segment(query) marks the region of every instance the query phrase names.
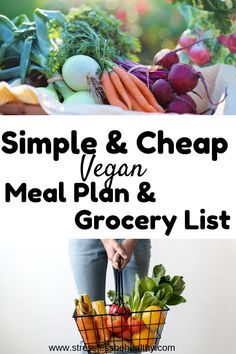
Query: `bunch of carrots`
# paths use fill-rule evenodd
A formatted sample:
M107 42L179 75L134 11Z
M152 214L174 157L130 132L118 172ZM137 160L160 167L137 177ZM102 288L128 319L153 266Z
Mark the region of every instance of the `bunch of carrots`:
M159 105L154 96L147 86L138 78L124 69L118 66L113 66L111 72L105 71L103 72L101 78L101 83L103 87L104 92L108 100L111 105L117 106L125 110L131 110L143 112L164 113L164 109Z

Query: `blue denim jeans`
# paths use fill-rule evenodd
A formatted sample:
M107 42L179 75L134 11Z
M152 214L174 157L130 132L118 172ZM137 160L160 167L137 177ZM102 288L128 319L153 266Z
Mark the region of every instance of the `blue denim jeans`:
M105 300L105 295L106 275L108 260L106 252L102 243L99 239L71 239L69 242L69 254L73 272L78 294L83 294L87 293L92 301L101 300ZM130 261L123 272L124 294L130 295L134 288L135 276L136 272L142 277L148 274L149 265L151 250L151 243L149 239L137 239L135 247ZM122 242L122 240L117 240L118 242Z

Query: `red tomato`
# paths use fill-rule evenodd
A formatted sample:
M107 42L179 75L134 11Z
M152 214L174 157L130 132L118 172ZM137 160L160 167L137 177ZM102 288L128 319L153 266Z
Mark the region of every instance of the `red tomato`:
M122 315L116 315L118 316L112 315L114 316L109 316L107 320L107 326L109 330L113 333L117 333L122 332L123 328L126 327L127 327L127 323L125 319Z
M126 340L130 338L131 336L131 332L130 328L126 327L128 328L124 328L122 332L116 333L116 336L119 338L125 339Z
M144 321L140 318L136 316L133 316L129 318L127 322L130 327L132 333L136 333L141 332L142 329L144 325Z

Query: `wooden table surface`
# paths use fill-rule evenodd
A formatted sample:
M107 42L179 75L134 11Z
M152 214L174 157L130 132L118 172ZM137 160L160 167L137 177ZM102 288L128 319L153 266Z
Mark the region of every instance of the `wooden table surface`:
M0 115L46 115L46 113L41 107L36 105L32 105L17 103L8 103L10 104L5 104L0 106Z

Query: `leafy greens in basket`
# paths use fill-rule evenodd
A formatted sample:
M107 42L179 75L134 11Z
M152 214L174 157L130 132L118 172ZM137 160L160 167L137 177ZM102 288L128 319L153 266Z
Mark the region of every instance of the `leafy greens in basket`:
M142 279L136 274L135 284L135 288L130 296L125 295L124 300L125 304L129 307L132 312L143 311L150 306L155 305L160 306L158 307L163 308L167 305L171 306L180 304L186 302L186 300L182 295L185 288L185 283L182 276L176 275L172 277L170 275L166 275L166 268L162 265L156 265L153 269L152 277L147 276ZM109 291L108 296L111 302L113 303L115 299L115 291Z

